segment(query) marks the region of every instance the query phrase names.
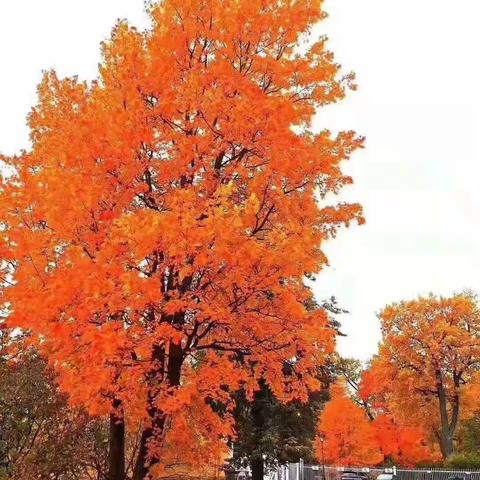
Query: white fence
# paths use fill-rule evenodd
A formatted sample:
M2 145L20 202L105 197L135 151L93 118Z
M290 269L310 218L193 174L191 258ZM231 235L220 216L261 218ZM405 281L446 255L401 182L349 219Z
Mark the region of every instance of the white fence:
M269 480L340 480L340 476L343 469L337 467L313 465L305 465L301 463L297 463L279 467L276 472L272 472L268 475ZM421 469L402 469L396 468L396 476L398 480L480 480L480 470L457 470L441 468ZM380 468L348 468L348 469L366 472L370 480L375 480L378 475L386 471Z

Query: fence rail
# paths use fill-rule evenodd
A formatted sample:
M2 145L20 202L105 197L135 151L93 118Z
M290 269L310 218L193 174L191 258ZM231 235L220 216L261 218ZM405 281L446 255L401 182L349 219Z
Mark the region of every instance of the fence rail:
M320 465L305 465L298 463L280 467L275 472L271 472L270 476L270 480L339 480L342 472L342 468L327 466L323 467ZM397 480L480 480L480 470L464 470L441 468L424 468L412 469L396 468L396 476ZM380 468L349 468L347 469L366 472L370 480L376 480L377 476L385 472L385 470Z
M268 480L339 480L343 469L338 467L315 465L307 465L300 463L291 464L279 467L276 471L270 472ZM480 470L473 469L468 470L441 468L420 468L414 469L396 468L396 476L397 480L480 480ZM385 473L385 469L377 468L349 468L347 469L366 472L370 480L375 480L379 474ZM227 480L250 480L249 473L246 471L232 475L226 475Z

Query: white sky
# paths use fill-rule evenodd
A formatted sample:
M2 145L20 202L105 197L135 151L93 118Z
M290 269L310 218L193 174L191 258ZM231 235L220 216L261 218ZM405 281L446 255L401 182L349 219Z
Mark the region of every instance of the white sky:
M326 249L332 266L319 276L314 289L320 299L334 294L351 313L342 317L343 329L349 336L339 342L340 353L365 359L375 352L380 333L375 314L386 303L430 292L447 294L467 286L480 291L480 197L478 190L480 150L480 62L479 58L480 34L480 1L474 0L325 0L330 17L319 29L330 36L330 47L347 70L355 70L360 88L341 104L330 107L319 114L317 126L333 129L354 129L367 137L366 149L356 155L347 168L357 182L342 197L364 204L367 224L341 233ZM0 0L0 152L10 155L29 144L24 118L35 101L35 89L41 77L41 70L54 67L61 76L78 74L81 79L93 79L99 59L99 42L107 37L116 18L125 17L140 28L146 25L142 0L22 0Z

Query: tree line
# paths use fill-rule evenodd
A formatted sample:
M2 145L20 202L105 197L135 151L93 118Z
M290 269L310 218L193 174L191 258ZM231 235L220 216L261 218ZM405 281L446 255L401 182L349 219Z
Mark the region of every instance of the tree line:
M480 314L477 296L473 292L467 291L449 297L429 296L393 304L384 308L379 315L383 337L378 352L365 367L354 361L342 360L343 381L335 386L333 396L321 416L319 428L325 439L326 461L350 465L373 465L386 462L403 465L440 464L469 468L480 467L479 431L478 422L480 415Z
M347 466L397 465L406 467L442 465L459 468L480 468L480 439L479 370L476 358L479 339L479 310L476 296L469 291L447 298L431 296L388 306L380 314L383 337L378 353L367 365L333 354L316 374L322 388L310 392L306 401L295 400L286 403L277 398L266 382L261 380L251 397L244 388L231 393L233 429L219 444L209 443L203 429L209 423L200 404L194 408L192 404L177 433L169 438L164 448L170 462L169 477L217 478L221 472L249 467L254 480L262 480L265 473L279 465L299 461ZM112 476L112 458L115 454L118 425L112 415L91 415L83 408L75 408L68 404L68 396L59 389L55 370L30 346L29 337L1 328L0 383L0 479L78 479L109 480ZM132 478L141 441L141 422L124 432L124 478ZM218 400L211 408L219 418L226 418L227 404ZM447 403L449 452L445 450L444 399ZM336 313L341 311L335 302L324 302L324 308ZM334 316L330 314L332 328L339 329ZM438 379L438 367L441 371L442 384Z

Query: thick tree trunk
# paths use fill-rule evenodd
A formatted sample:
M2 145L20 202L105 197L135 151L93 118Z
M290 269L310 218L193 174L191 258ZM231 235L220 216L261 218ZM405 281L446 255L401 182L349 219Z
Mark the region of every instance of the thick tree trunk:
M156 442L161 442L164 432L166 421L166 415L155 404L156 393L154 389L149 397L148 418L149 423L143 429L140 442L139 451L135 465L134 471L133 480L143 480L147 479L150 468L159 463L160 459L155 451L149 451L149 447ZM183 351L181 346L172 342L169 347L167 356L164 350L157 349L155 355L157 360L157 364L163 366L157 368L155 372L151 372L151 381L156 379L160 384L164 378L163 369L164 358L167 357L166 380L169 386L180 386L181 369L183 361Z
M254 394L254 400L252 405L251 412L253 423L256 447L259 447L262 443L265 426L265 412L264 410L266 398L265 387L263 383L259 385L260 389ZM250 464L252 472L252 480L264 480L264 463L263 456L261 451L256 450L254 456L250 459Z
M440 422L439 440L441 452L444 459L446 459L454 453L454 445L453 436L457 426L459 411L459 398L458 393L455 395L452 407L452 416L451 420L449 419L448 406L448 398L443 383L443 379L441 374L438 370L436 373L437 377L437 395L439 404Z
M446 433L442 432L441 447L441 452L444 459L446 459L451 456L454 452L454 447L453 440L452 436L448 433Z
M165 422L165 418L160 411L158 414L163 416L153 421L153 427L150 426L143 429L141 439L133 476L133 480L143 480L147 478L150 467L158 463L159 459L154 454L149 457L149 445L153 439L158 438L157 436L162 434Z
M123 417L121 414L115 412L110 414L109 446L109 465L108 480L125 480L125 425ZM112 403L117 410L120 406L120 401L116 400Z
M264 463L263 458L259 457L251 460L252 480L264 480Z

